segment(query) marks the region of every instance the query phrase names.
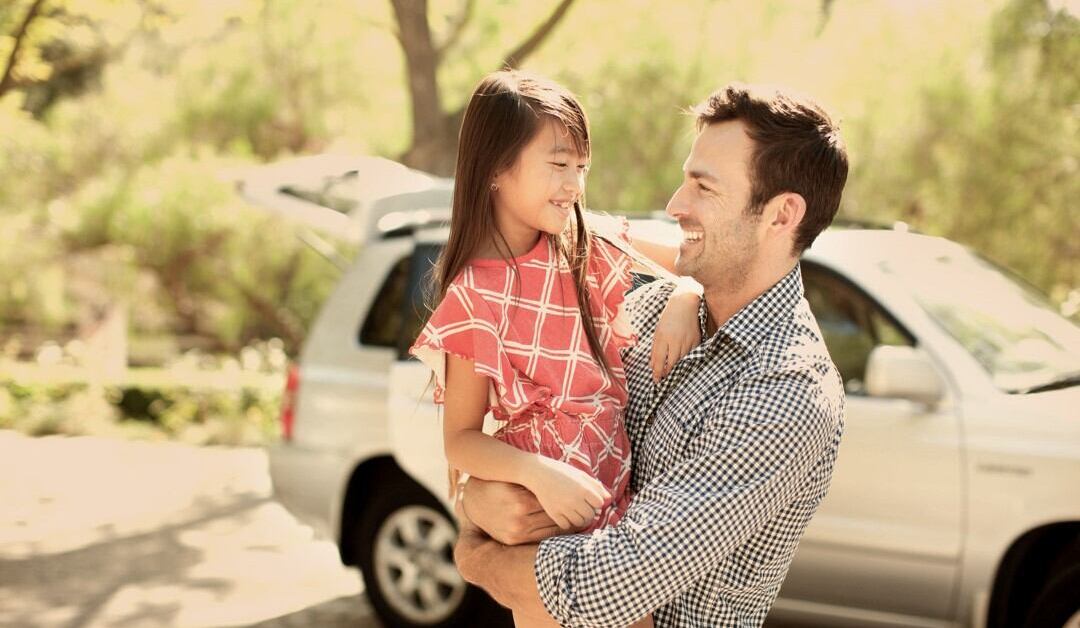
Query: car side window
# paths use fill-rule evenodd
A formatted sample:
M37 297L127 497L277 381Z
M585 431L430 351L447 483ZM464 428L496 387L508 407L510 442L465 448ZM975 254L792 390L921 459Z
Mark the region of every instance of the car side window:
M398 359L409 359L408 349L412 346L429 316L433 289L432 276L434 266L442 249L442 245L433 243L418 243L414 250L410 264L407 282L407 296L402 305L402 316L403 324L398 337Z
M359 342L364 345L393 348L397 347L400 335L405 324L405 310L403 306L408 285L410 258L405 256L394 265L377 294L361 327L359 335Z
M843 379L848 394L864 394L865 372L870 352L878 345L913 346L914 341L911 335L905 330L874 301L850 282L835 273L817 265L803 262L803 276L806 298L816 318L831 356Z

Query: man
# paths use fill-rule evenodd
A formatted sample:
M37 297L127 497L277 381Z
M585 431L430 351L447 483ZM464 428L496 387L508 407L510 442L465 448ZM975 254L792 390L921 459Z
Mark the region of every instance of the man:
M685 177L666 208L685 233L675 265L680 275L689 275L705 288L700 318L704 342L679 361L659 383L653 382L648 362L654 328L673 286L657 281L628 296L640 341L625 358L630 399L625 418L633 449L633 501L620 524L586 535L553 536L537 544L504 545L473 527L468 518L504 542L534 541L553 533L550 521L526 490L497 483L470 481L458 508L464 526L455 554L462 575L523 616L549 617L566 626L625 626L651 612L657 626L745 626L762 624L785 576L799 539L828 488L842 430L843 387L804 297L798 258L835 216L847 175L847 157L835 123L811 101L775 91L732 83L695 108L698 133L683 168Z

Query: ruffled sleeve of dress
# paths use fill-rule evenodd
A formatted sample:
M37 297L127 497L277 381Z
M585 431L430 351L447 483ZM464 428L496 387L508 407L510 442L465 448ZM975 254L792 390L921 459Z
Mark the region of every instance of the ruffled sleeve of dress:
M589 214L589 227L595 236L593 252L590 260L592 277L596 280L600 299L608 322L614 334L616 345L621 349L635 345L637 337L630 316L625 307L625 296L633 284L631 272L633 265L633 259L629 253L633 248L628 234L629 222L625 217L596 214Z
M491 304L476 291L455 281L448 289L444 298L434 311L409 351L433 371L435 378L434 403L444 403L446 380L446 355L453 355L473 361L475 371L490 378L493 384L489 389L489 407L498 407L500 398L505 392L506 382L514 379L514 373L500 337L499 318Z

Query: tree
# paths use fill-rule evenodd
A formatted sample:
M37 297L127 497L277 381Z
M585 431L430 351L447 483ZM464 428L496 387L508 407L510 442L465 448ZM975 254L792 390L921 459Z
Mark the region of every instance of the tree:
M26 42L29 28L41 10L44 0L34 0L28 8L24 17L19 22L12 35L12 46L5 64L2 76L0 76L0 98L14 85L14 70L19 60L19 56Z
M428 19L428 0L390 0L398 28L395 33L404 53L408 87L411 101L412 135L411 145L400 158L402 162L422 170L443 175L452 175L456 153L457 134L464 111L463 106L450 111L445 110L438 89L439 70L448 53L456 44L474 14L475 0L465 0L458 16L452 23L450 32L441 43L435 41ZM545 21L537 25L527 37L502 57L501 63L494 68L517 68L534 52L538 49L566 15L574 0L561 0Z
M78 95L97 83L106 64L120 57L138 33L152 30L153 17L162 10L153 0L142 0L136 3L116 2L108 0L31 0L27 2L12 2L0 10L0 98L17 90L24 94L23 108L39 119L58 99Z
M992 21L987 53L988 79L984 88L942 89L927 96L928 119L936 121L940 140L931 145L938 183L934 200L951 211L940 211L939 225L948 236L970 245L997 261L1018 271L1041 288L1060 298L1080 280L1075 262L1080 256L1077 237L1080 215L1068 209L1079 193L1076 157L1080 153L1075 105L1080 95L1080 83L1073 65L1080 51L1080 20L1064 9L1053 9L1046 0L1010 0Z

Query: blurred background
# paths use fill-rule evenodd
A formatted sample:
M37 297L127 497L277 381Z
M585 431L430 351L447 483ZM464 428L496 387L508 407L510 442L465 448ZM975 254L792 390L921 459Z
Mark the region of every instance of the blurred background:
M318 0L4 0L0 12L0 427L25 453L32 444L21 436L84 435L248 448L269 445L279 438L278 413L287 368L342 270L332 260L356 255L358 244L332 241L334 257L300 240L293 224L244 201L236 184L264 164L320 153L383 156L435 175L451 175L463 104L481 75L508 65L546 74L579 94L591 119L594 150L588 192L591 207L634 216L662 209L681 178L681 165L692 139L692 124L681 112L730 80L777 83L811 94L841 118L852 166L839 217L886 225L897 223L967 245L1039 288L1065 317L1080 321L1080 72L1080 4L1074 0L848 0L739 2L732 0L542 0ZM3 471L11 483L21 473L9 455ZM358 584L337 582L335 591L354 592ZM63 616L92 623L94 614Z
M13 0L0 7L0 347L7 373L0 397L0 425L37 432L79 432L91 418L41 410L38 400L79 394L74 371L60 386L27 365L52 366L54 374L93 364L91 371L145 384L108 389L103 403L80 399L98 412L178 435L191 423L244 422L189 434L195 440L256 443L272 437L273 398L281 383L257 375L282 372L336 278L336 269L295 238L288 225L246 205L232 186L246 166L325 151L386 156L435 174L451 174L462 104L481 75L509 63L548 75L570 86L586 104L596 139L588 202L605 210L635 215L662 208L679 180L692 126L679 112L729 80L779 83L810 93L840 115L853 166L839 216L883 223L902 221L914 229L965 243L1039 287L1070 317L1080 309L1080 228L1078 160L1080 155L1077 3L1060 0L841 0L818 2L518 2L432 1L395 11L390 1L207 1ZM194 371L222 370L244 374L250 393L237 403L201 387ZM199 399L181 399L152 369L186 370Z

